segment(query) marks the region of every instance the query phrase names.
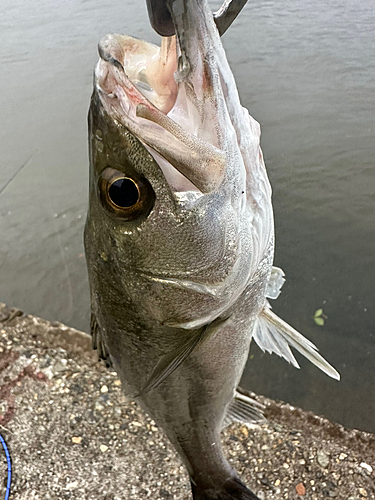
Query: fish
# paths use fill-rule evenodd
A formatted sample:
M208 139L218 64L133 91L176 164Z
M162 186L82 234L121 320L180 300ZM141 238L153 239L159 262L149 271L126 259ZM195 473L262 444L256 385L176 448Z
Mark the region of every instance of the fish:
M298 351L329 376L339 380L339 374L320 354L313 344L273 312L269 300L277 298L285 278L282 270L274 266L274 225L271 190L260 145L260 125L241 104L235 81L220 39L220 23L216 23L207 0L166 0L174 29L161 39L160 47L124 34L107 35L99 43L99 60L94 71L94 85L89 114L89 203L84 238L91 299L91 330L94 347L102 359L118 373L125 393L142 407L165 433L180 456L188 471L194 500L257 499L256 495L243 483L224 456L220 439L221 429L233 421L256 422L263 418L263 406L240 391L238 386L253 339L263 351L273 352L298 368L292 348Z

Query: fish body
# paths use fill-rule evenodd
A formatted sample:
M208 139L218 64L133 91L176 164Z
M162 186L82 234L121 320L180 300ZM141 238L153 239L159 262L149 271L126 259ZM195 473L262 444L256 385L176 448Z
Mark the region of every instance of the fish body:
M246 362L252 336L264 350L276 353L297 364L288 346L294 346L330 375L337 378L338 374L317 352L312 344L272 313L266 297L276 298L284 280L282 271L273 267L274 237L271 191L259 143L260 127L242 106L207 0L173 1L170 6L177 36L163 37L161 48L126 36L110 35L101 41L89 116L90 182L89 207L85 231L85 246L91 294L93 342L101 357L114 366L128 395L135 398L162 428L182 458L189 472L194 499L253 499L257 498L240 481L222 453L219 431L231 420L257 420L262 410L257 403L237 393L236 389Z

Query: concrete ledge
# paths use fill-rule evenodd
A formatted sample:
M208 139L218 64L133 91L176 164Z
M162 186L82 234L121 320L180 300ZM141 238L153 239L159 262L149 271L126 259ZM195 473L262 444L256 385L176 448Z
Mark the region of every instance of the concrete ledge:
M44 499L115 500L165 499L192 500L187 475L172 447L152 420L122 394L119 379L99 362L91 348L91 340L88 335L58 323L51 323L0 304L0 431L10 450L14 470L11 499L24 500ZM375 499L375 436L361 431L346 429L325 419L283 403L256 396L266 407L267 423L261 426L232 425L222 433L227 456L249 487L265 500L334 498L348 500ZM6 460L1 453L0 470L0 499L5 497Z

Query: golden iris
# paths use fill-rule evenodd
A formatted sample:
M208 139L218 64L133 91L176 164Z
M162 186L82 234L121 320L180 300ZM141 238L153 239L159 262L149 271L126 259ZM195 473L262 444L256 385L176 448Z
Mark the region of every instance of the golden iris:
M137 179L111 167L107 167L100 175L98 184L100 197L103 207L111 214L124 220L133 220L142 215L147 216L153 207L155 196L152 188L147 179L139 177Z

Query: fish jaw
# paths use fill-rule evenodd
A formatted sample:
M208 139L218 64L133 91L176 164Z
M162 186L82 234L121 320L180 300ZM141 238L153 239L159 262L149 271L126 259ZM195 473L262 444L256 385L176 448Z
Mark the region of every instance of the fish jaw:
M110 116L122 123L148 146L151 152L162 157L161 167L167 179L176 191L198 190L204 193L217 189L223 179L226 161L225 154L215 146L215 137L205 140L194 133L196 116L189 120L189 127L182 126L167 115L177 105L179 115L182 116L181 94L173 77L173 71L176 61L176 47L175 38L163 39L161 48L122 35L108 35L99 45L100 60L95 71L95 83L104 107Z
M164 38L161 47L126 35L115 34L104 37L99 44L99 53L101 58L95 71L96 85L109 95L120 82L116 82L116 74L111 72L111 65L117 65L120 69L123 68L126 75L125 88L128 92L128 106L148 101L164 113L167 114L174 105L177 94L177 86L173 76L177 66L175 36ZM105 63L110 62L110 67ZM145 96L147 101L143 101Z

